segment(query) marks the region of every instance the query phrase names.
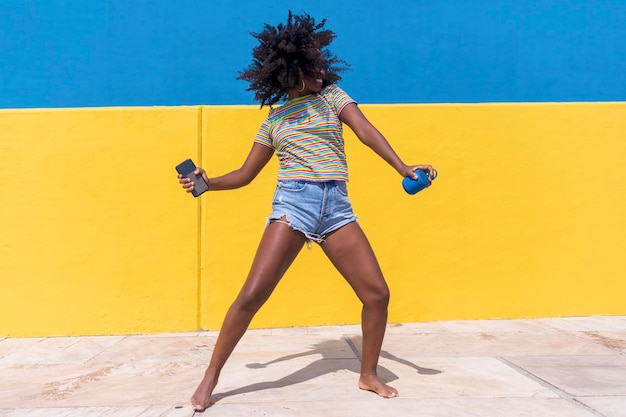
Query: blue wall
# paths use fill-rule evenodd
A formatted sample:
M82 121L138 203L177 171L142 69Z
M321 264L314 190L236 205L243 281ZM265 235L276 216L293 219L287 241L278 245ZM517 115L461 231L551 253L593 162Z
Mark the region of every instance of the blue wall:
M285 20L289 7L297 13L305 11L319 19L327 17L327 27L339 34L332 51L353 65L341 84L354 98L364 103L588 101L626 101L626 0L489 0L415 0L338 2L329 0L303 3L283 0L264 1L244 0L238 3L225 0L1 0L0 11L0 108L117 106L134 105L253 104L251 93L244 91L248 84L235 80L238 71L247 66L254 41L248 32L261 30L264 22L275 24Z

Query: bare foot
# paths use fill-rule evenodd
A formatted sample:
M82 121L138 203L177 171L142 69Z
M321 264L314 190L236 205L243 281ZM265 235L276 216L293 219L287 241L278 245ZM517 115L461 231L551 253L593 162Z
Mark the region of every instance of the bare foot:
M399 396L398 391L394 388L385 384L377 375L373 374L361 374L359 381L359 387L360 389L374 392L382 397L387 398L394 398Z
M212 393L218 381L216 376L216 378L210 377L205 371L205 375L195 392L191 398L191 403L194 410L199 411L203 411L209 407Z

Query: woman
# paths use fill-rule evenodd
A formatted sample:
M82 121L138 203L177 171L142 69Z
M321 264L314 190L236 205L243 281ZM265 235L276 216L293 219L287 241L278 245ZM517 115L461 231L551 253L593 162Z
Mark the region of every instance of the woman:
M365 117L351 98L335 85L344 64L325 49L335 36L333 32L324 28L325 20L318 24L308 14L294 15L289 11L288 22L274 27L266 24L262 32L253 34L260 42L253 52L253 63L238 77L250 83L249 91L253 91L263 107L287 98L283 106L272 108L259 130L251 150L242 166L238 169L219 177L209 178L201 167L195 171L207 181L210 191L240 188L251 182L276 152L279 160L278 183L270 216L248 276L239 294L227 312L205 375L191 399L194 410L203 410L208 407L221 370L255 314L268 298L305 243L315 240L351 286L362 303L362 328L363 338L361 371L358 386L387 398L398 396L398 392L380 379L377 374L377 366L386 327L389 290L370 244L356 220L346 192L347 170L341 123L348 125L360 140L388 163L402 176L416 177L415 170L423 170L433 179L433 168L429 165L406 165L397 155L383 136ZM188 193L193 190L194 183L179 175L179 181Z

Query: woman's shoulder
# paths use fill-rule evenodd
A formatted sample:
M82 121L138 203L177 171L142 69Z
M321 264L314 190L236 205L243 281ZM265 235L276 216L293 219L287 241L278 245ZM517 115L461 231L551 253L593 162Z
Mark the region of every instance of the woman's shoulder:
M320 94L322 98L334 108L337 114L341 113L341 112L348 104L357 102L352 98L342 89L335 84L332 84L323 88Z
M352 99L347 92L336 84L330 84L322 89L320 93L321 96L332 101L337 100L352 100Z
M336 84L331 84L326 86L325 86L320 93L322 95L331 95L341 93L346 95L345 91Z

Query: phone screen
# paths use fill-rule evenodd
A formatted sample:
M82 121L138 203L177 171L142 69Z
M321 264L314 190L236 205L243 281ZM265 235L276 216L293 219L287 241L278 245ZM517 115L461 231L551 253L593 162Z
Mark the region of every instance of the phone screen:
M208 190L208 185L204 179L201 175L195 175L194 173L196 166L191 159L187 159L178 165L176 167L177 172L187 178L194 182L194 188L191 194L195 197L197 197Z

